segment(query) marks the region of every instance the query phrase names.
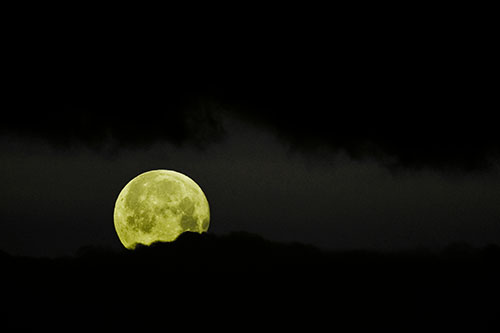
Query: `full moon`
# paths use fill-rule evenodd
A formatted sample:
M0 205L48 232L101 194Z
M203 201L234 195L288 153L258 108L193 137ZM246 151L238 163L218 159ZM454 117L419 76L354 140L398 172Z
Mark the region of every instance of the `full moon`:
M141 174L134 178L122 189L115 203L114 216L114 223L116 231L121 242L127 249L135 249L137 244L149 245L156 241L167 242L173 241L182 233L188 231L202 233L208 230L210 218L210 214L208 202L202 190L192 179L178 172L169 170L153 170Z

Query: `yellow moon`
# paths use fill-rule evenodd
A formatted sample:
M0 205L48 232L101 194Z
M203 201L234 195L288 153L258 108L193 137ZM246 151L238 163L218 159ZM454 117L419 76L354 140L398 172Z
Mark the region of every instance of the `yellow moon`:
M188 231L202 233L208 230L210 218L210 214L208 202L202 190L192 179L178 172L169 170L153 170L141 174L134 178L122 189L115 203L114 216L114 225L121 243L128 249L135 249L137 244L149 245L156 241L167 242L173 241L182 233Z

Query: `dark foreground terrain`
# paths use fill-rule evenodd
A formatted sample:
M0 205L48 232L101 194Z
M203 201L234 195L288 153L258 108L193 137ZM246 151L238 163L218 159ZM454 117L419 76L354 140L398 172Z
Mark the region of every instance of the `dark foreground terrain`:
M83 248L73 257L55 259L19 257L0 252L1 310L1 331L7 332L27 328L46 331L189 331L207 330L239 332L314 331L361 332L377 331L412 332L497 332L500 322L500 248L494 245L479 249L456 244L439 253L420 251L399 253L349 252L327 252L300 244L283 244L270 242L251 234L237 233L226 236L186 233L173 243L141 247L134 251L116 252L92 248Z

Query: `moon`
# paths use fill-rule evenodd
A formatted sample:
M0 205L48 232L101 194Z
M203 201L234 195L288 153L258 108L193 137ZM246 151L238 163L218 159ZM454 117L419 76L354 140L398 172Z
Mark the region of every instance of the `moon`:
M181 173L170 170L153 170L141 174L134 178L122 189L115 203L114 216L114 225L121 243L128 249L135 249L137 244L149 245L155 242L172 242L182 233L187 231L202 233L208 230L210 218L210 213L207 198L201 189L192 179Z

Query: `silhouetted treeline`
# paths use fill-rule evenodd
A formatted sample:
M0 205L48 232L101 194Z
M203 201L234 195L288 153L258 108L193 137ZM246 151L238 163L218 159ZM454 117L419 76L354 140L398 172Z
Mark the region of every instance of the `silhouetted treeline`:
M444 332L481 332L496 331L499 315L500 247L495 245L477 249L464 243L456 243L439 252L421 250L389 253L364 251L331 252L303 244L271 242L253 234L235 233L224 236L205 234L185 233L172 243L156 243L149 247L140 246L134 251L120 251L91 247L82 248L72 257L50 259L12 256L0 251L2 300L3 304L2 320L9 329L30 328L50 328L68 331L107 329L116 330L184 330L216 329L220 331L263 330L351 331Z

